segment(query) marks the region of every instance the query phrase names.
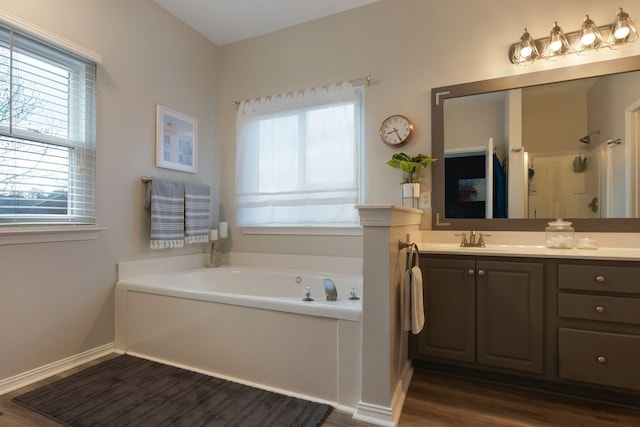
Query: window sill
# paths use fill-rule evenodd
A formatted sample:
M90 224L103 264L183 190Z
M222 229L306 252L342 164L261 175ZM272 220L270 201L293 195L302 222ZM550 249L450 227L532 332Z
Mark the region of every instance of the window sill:
M95 240L100 232L107 228L96 226L72 226L29 227L22 227L0 228L0 245L25 244L53 242L74 241Z
M242 234L251 235L299 235L322 236L362 236L363 232L362 227L358 226L340 227L288 227L284 226L280 227L276 226L251 226L247 227L241 227L240 230Z

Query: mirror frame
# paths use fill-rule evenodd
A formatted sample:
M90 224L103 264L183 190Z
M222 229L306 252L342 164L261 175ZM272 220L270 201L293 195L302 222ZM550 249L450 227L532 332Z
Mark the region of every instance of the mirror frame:
M507 231L544 231L547 223L550 219L507 218L495 219L485 219L477 218L469 219L444 217L445 208L444 197L444 99L494 92L558 82L594 77L640 70L640 55L550 70L529 73L487 80L434 88L431 93L432 156L440 160L431 164L432 170L432 230L484 230ZM574 228L579 232L640 232L640 218L565 218L573 223Z

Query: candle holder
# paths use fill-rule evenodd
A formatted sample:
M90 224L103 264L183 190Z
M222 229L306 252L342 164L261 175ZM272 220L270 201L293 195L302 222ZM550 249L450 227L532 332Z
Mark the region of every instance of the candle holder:
M213 229L209 230L209 237L210 243L209 256L207 266L213 268L220 266L222 260L219 258L226 252L224 249L220 251L220 244L217 250L216 247L216 243L219 242L221 243L228 238L228 222L219 222L219 229Z

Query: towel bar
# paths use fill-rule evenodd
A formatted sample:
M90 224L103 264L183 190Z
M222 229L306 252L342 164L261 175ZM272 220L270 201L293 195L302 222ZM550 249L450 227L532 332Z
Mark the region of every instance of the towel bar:
M141 181L144 183L148 183L152 181L152 178L148 176L141 176Z
M415 243L411 243L400 239L398 242L398 249L400 250L416 245Z

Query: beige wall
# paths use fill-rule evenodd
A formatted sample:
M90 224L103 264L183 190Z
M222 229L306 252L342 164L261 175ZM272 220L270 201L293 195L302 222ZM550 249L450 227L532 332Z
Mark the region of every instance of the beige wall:
M536 154L542 154L570 152L581 153L586 151L587 147L580 143L579 139L588 134L587 117L587 87L578 87L577 90L529 95L529 91L523 90L522 107L523 118L522 123L522 143L524 147L534 158Z
M0 379L82 352L113 340L113 289L117 261L194 253L205 249L201 246L158 252L148 250L148 215L142 209L143 189L138 176L145 175L213 184L215 197L220 184L220 215L231 222L231 243L235 251L362 256L362 237L241 236L233 226L235 112L232 101L346 80L373 73L375 80L366 93L365 139L366 203L400 203L399 172L384 164L395 151L380 143L377 133L380 122L391 113L403 113L414 119L417 129L413 140L405 149L408 153L431 152L429 90L434 87L639 54L640 43L619 51L602 51L589 57L568 58L558 63L516 68L507 61L507 47L518 39L525 25L534 36L546 34L555 19L568 31L577 29L585 12L598 22L612 22L616 6L623 6L632 17L640 16L640 6L636 0L621 0L614 4L597 0L539 0L533 7L530 2L506 0L385 0L361 8L218 49L150 0L0 0L0 9L101 54L104 62L98 69L98 222L108 228L94 241L0 246ZM199 160L197 176L154 168L154 106L159 103L199 119ZM213 200L215 222L217 218L217 200Z
M0 380L96 347L113 342L113 287L116 277L116 265L119 261L199 252L205 249L200 244L183 250L153 251L148 250L149 218L143 207L143 187L139 176L147 175L192 182L210 183L217 189L217 92L218 48L150 0L0 0L0 9L23 20L100 54L103 62L98 69L97 133L98 225L108 228L94 241L0 246ZM155 107L159 103L199 119L199 158L197 175L155 168Z
M508 61L508 47L518 40L525 26L534 37L546 37L556 19L566 32L578 30L585 13L601 25L612 22L619 5L633 17L640 16L640 4L633 0L622 0L614 4L597 0L540 0L533 5L529 2L508 0L471 1L467 0L384 0L367 6L257 38L225 46L221 50L220 96L221 180L225 184L220 191L224 217L232 224L233 249L242 251L344 255L359 256L362 252L360 238L298 237L283 237L240 235L233 225L235 112L230 103L234 101L351 79L371 74L376 78L365 94L365 135L366 203L401 203L398 171L384 164L395 151L380 142L377 131L383 119L394 113L403 113L415 121L416 133L411 143L401 149L407 153L431 153L430 128L430 90L434 87L537 71L639 54L640 42L618 51L603 50L586 57L573 55L555 63L540 62L528 67L516 67Z

